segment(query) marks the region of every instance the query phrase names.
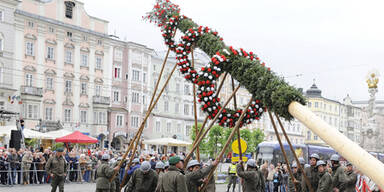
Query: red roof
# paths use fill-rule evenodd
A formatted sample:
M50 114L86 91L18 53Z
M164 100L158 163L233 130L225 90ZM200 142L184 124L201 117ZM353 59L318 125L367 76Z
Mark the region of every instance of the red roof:
M90 137L78 131L76 131L72 133L63 137L61 137L54 140L57 142L61 142L68 143L66 142L75 143L97 143L98 141L99 140Z

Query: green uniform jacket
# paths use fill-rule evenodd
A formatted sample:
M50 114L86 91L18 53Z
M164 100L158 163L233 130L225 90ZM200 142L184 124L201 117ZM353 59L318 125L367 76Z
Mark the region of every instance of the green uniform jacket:
M154 192L156 189L158 181L158 176L156 172L151 169L149 170L147 174L143 174L145 173L140 169L136 169L132 175L127 185L127 187L126 191L129 192Z
M332 184L332 176L325 170L326 171L322 174L319 174L320 179L318 184L318 188L317 188L316 192L331 192L333 191Z
M109 180L113 175L114 171L113 168L110 167L107 162L103 161L101 165L97 168L97 174L96 185L96 189L110 189L111 187L111 183Z
M172 165L168 168L168 172L164 174L164 175L162 178L162 191L167 192L187 192L186 179L182 171L175 166L173 165Z
M318 173L314 166L312 166L304 169L304 171L307 177L311 184L314 191L317 191L317 189L319 181ZM301 184L301 188L302 192L308 192L310 191L308 186L307 185L304 178L304 175L302 174Z
M346 181L345 186L345 192L354 192L356 191L355 186L357 181L357 177L356 173L355 173L352 171L348 172L346 172L347 183Z
M263 179L261 172L255 171L257 170L248 171L244 171L243 165L239 164L237 166L237 175L243 179L244 179L243 187L243 191L246 192L264 192L262 186L261 187Z
M338 166L335 171L332 172L332 180L333 188L337 188L341 191L344 191L345 187L346 179L346 175L344 171L346 169L342 166Z
M198 192L198 187L201 186L202 182L202 180L205 176L209 174L210 170L214 167L211 165L209 166L194 172L192 172L188 170L185 176L186 178L186 183L188 188L188 192Z
M216 192L215 180L214 175L209 182L206 188L203 192Z
M160 172L158 175L158 181L156 189L156 192L163 192L162 189L162 177L166 174L164 172Z
M45 166L45 168L48 174L52 174L56 176L64 176L67 172L67 164L65 159L61 156L57 157L56 155L50 158L49 159Z
M295 185L298 192L302 191L301 190L301 185L302 173L300 172L296 172L298 173L293 173L294 178L296 179L298 183L297 182L294 186L293 179L290 177L289 176L288 183L288 191L291 192L295 192Z

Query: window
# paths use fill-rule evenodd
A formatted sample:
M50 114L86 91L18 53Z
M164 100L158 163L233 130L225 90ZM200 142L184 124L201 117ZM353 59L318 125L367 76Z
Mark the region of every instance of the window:
M316 135L314 135L314 140L318 140L318 136Z
M26 42L26 55L33 56L34 56L34 44L31 42Z
M87 111L80 111L80 122L83 123L87 123Z
M94 123L97 124L106 124L106 113L104 112L98 111L100 112L95 111L94 114Z
M72 56L73 54L71 50L66 50L65 53L65 63L72 63L72 59L73 61Z
M142 103L145 107L146 105L146 96L144 94L142 97L142 101L143 101Z
M47 59L54 59L54 48L52 47L47 47Z
M169 122L167 122L166 131L167 133L171 133L171 123Z
M97 40L97 44L100 45L102 45L102 40Z
M33 28L34 27L34 23L32 21L28 21L28 27Z
M85 67L89 66L88 65L88 55L86 54L81 54L81 62L80 66Z
M132 102L135 103L140 103L140 94L136 92L132 92Z
M176 93L179 94L180 94L180 84L178 83L176 83Z
M71 39L72 37L72 32L67 32L67 37Z
M324 108L326 111L326 104L324 102Z
M96 57L96 69L97 69L101 70L102 68L102 58L100 57Z
M330 104L329 109L331 112L332 110L332 106Z
M186 95L190 95L190 90L189 85L184 85L184 94Z
M315 108L318 108L318 102L315 102Z
M47 107L46 109L45 107L45 120L50 121L54 120L53 119L52 117L53 111L53 109L51 107Z
M164 111L167 112L169 111L169 102L168 101L164 101Z
M116 126L118 127L122 127L123 125L123 115L116 115Z
M188 104L184 104L184 115L189 115L189 105Z
M46 82L46 89L51 90L53 90L53 78L49 77L47 77Z
M88 37L85 35L81 36L83 37L83 41L88 41Z
M3 81L3 65L0 64L0 83L4 82ZM1 108L0 107L0 109L1 109Z
M71 120L71 109L65 109L64 112L64 122L70 122Z
M311 102L308 102L308 106L309 108L313 105L312 104Z
M81 94L83 95L87 95L87 83L85 82L81 82Z
M140 71L134 70L132 72L132 80L136 81L140 81Z
M311 137L311 131L307 131L307 140L311 140L312 135Z
M75 3L70 1L66 1L64 2L65 4L65 8L66 6L65 13L65 17L71 19L72 19L73 15L73 7L75 7Z
M31 87L33 82L33 78L32 74L26 74L25 79L25 85Z
M143 73L143 83L146 83L147 82L146 77L146 73Z
M181 133L182 132L181 128L181 124L179 122L177 125L177 133Z
M1 36L0 37L0 51L3 51L3 46L4 48L3 43L4 42Z
M55 31L56 30L52 27L49 27L48 30L50 33L54 33Z
M155 129L156 127L156 132L160 132L161 127L160 126L160 121L156 121L156 125Z
M186 127L186 131L185 135L188 136L190 135L191 127L192 126L188 125Z
M179 113L179 103L175 103L175 113Z
M100 96L101 94L101 85L95 85L95 94L96 96Z
M115 67L114 70L114 78L116 79L120 79L121 77L121 68L119 67Z
M0 22L4 21L4 12L0 10Z
M39 117L39 105L33 104L29 104L25 105L25 110L26 108L25 115L26 113L26 118L33 119L38 119Z
M139 124L139 118L137 117L133 117L135 116L131 117L131 127L134 128L138 128Z
M119 91L117 90L116 89L113 93L113 101L115 102L119 102L120 100L119 95Z
M72 91L72 81L70 80L66 80L65 83L65 92L67 93L71 93Z
M128 73L125 74L125 79L128 80Z
M122 51L123 50L120 50L116 49L115 52L115 60L118 61L122 61L123 56Z

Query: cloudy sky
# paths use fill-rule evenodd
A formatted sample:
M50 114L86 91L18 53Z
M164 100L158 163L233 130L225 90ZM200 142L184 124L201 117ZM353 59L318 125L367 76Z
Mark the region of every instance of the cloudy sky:
M260 58L278 74L285 77L293 85L306 89L310 87L315 79L317 85L323 92L323 96L341 101L348 93L355 100L369 99L365 80L366 74L373 69L380 71L382 78L379 87L378 99L384 99L384 10L384 1L378 0L363 1L363 0L242 0L237 1L219 0L172 0L176 4L180 5L182 14L192 18L196 23L216 29L223 38L226 44L257 53ZM90 15L102 18L110 21L109 27L111 35L115 33L121 38L140 43L160 51L165 49L159 28L142 20L142 16L153 8L155 0L126 1L118 0L99 1L89 0L81 0L85 5L85 9Z

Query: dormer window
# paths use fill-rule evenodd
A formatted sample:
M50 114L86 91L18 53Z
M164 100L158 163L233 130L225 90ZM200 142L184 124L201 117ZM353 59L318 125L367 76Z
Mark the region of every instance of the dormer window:
M65 16L70 19L72 19L73 15L73 7L75 7L75 3L70 1L65 1L66 10L65 11Z

